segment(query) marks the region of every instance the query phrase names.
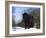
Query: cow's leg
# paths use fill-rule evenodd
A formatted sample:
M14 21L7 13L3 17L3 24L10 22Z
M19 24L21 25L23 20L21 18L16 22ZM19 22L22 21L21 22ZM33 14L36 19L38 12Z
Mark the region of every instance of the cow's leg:
M28 25L28 29L30 29L30 25Z
M28 22L28 30L30 28L30 24Z
M25 23L25 30L27 27L27 23Z
M30 29L30 27L27 28Z

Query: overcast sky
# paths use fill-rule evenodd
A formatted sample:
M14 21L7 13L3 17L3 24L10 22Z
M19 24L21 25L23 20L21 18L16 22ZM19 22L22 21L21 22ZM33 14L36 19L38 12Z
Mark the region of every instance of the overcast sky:
M13 5L12 10L12 15L14 15L16 17L14 18L17 25L19 23L23 20L23 18L22 14L25 12L30 14L34 9L37 13L39 10L38 8L26 7L14 7Z

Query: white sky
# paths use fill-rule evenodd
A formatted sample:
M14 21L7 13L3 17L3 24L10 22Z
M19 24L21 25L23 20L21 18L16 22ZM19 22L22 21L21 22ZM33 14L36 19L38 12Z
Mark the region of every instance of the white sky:
M13 5L12 10L12 15L14 15L16 17L14 18L17 25L19 23L23 20L23 16L22 15L24 12L29 13L34 10L37 10L39 8L35 9L37 8L25 7L14 7ZM31 9L30 10L30 8L31 8Z

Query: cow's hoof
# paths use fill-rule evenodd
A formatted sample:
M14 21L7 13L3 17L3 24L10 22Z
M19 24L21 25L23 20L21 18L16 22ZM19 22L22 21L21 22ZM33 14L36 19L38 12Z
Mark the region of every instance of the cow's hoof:
M30 29L29 27L28 29Z
M26 29L26 28L25 27L25 29Z

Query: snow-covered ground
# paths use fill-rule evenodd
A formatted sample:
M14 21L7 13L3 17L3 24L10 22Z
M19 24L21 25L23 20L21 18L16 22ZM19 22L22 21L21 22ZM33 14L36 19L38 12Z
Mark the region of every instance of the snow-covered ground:
M26 29L21 27L15 27L17 28L13 27L13 29L12 32L13 30L16 34L20 34L24 33L22 34L27 33L39 33L40 32L39 29L35 28Z

